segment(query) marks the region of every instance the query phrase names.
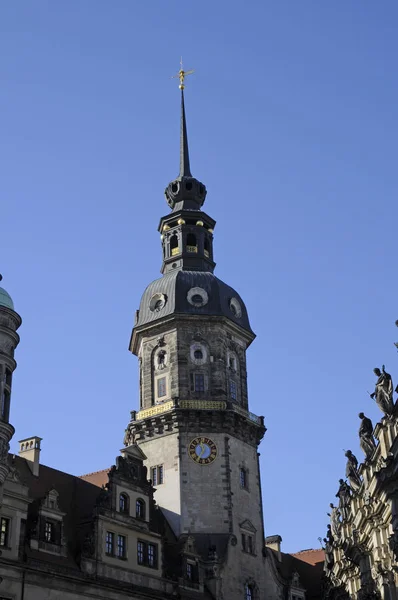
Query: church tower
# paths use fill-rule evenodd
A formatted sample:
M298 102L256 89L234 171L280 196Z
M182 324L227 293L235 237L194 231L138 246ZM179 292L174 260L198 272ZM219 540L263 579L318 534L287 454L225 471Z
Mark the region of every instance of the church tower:
M22 321L20 316L15 312L13 302L10 296L4 288L0 287L0 506L2 502L2 491L3 485L9 471L7 459L9 450L9 443L15 431L13 426L9 423L12 385L12 376L16 366L16 362L14 358L14 352L19 342L19 337L17 330L20 326Z
M206 198L206 186L191 175L184 99L183 72L181 86L180 174L166 187L165 197L172 212L161 218L159 226L163 259L160 278L150 283L143 294L131 337L130 351L138 357L140 381L140 405L138 411L133 411L125 436L125 445L137 443L146 456L146 465L156 491L155 498L178 539L190 539L197 552L205 548L206 558L218 564L217 569L204 569L210 578L207 584L217 598L265 598L267 584L258 446L266 430L263 418L250 412L247 385L246 350L255 338L243 300L235 290L214 275L213 233L216 223L202 208Z

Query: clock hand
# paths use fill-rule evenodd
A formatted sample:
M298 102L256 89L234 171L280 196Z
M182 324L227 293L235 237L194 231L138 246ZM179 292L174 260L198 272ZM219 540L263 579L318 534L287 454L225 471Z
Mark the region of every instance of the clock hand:
M201 458L205 451L205 447L203 443L200 443L201 451L200 456L199 454L199 458Z

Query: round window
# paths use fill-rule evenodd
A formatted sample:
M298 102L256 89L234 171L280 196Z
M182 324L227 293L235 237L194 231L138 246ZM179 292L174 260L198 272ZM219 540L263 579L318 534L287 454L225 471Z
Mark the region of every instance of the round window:
M208 301L208 294L205 289L198 287L194 287L189 290L187 294L187 299L189 303L193 306L197 307L201 307L206 305Z
M208 353L205 345L201 343L196 342L191 345L190 350L190 357L192 362L197 365L204 365L207 361Z
M151 299L149 305L151 312L158 312L163 309L167 301L167 297L165 294L161 294L157 293L159 294L154 294Z
M240 303L237 299L237 298L234 297L230 299L229 305L231 312L234 316L234 317L239 318L242 316L242 308Z

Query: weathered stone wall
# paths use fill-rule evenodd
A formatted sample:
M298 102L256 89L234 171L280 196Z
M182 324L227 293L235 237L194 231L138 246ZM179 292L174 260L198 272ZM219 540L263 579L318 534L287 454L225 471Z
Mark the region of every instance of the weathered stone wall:
M160 436L138 440L139 445L147 457L145 464L148 469L148 477L152 477L150 469L154 466L163 465L164 469L164 483L157 486L154 496L155 500L159 506L163 507L166 517L177 536L180 532L181 499L180 488L180 471L179 448L178 431L175 430L171 432L167 432Z

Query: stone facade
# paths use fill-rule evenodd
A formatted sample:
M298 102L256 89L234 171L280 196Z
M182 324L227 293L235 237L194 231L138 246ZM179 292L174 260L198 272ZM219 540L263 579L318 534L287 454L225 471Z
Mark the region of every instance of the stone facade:
M398 519L397 515L398 503L398 412L395 406L392 413L383 417L375 428L371 428L368 440L360 445L367 453L364 461L359 465L349 450L346 454L347 458L347 482L341 479L338 493L338 505L331 509L331 524L325 542L325 564L324 599L344 599L367 600L373 598L379 598L383 600L398 600ZM392 383L389 394L392 400ZM362 420L367 418L360 413Z

